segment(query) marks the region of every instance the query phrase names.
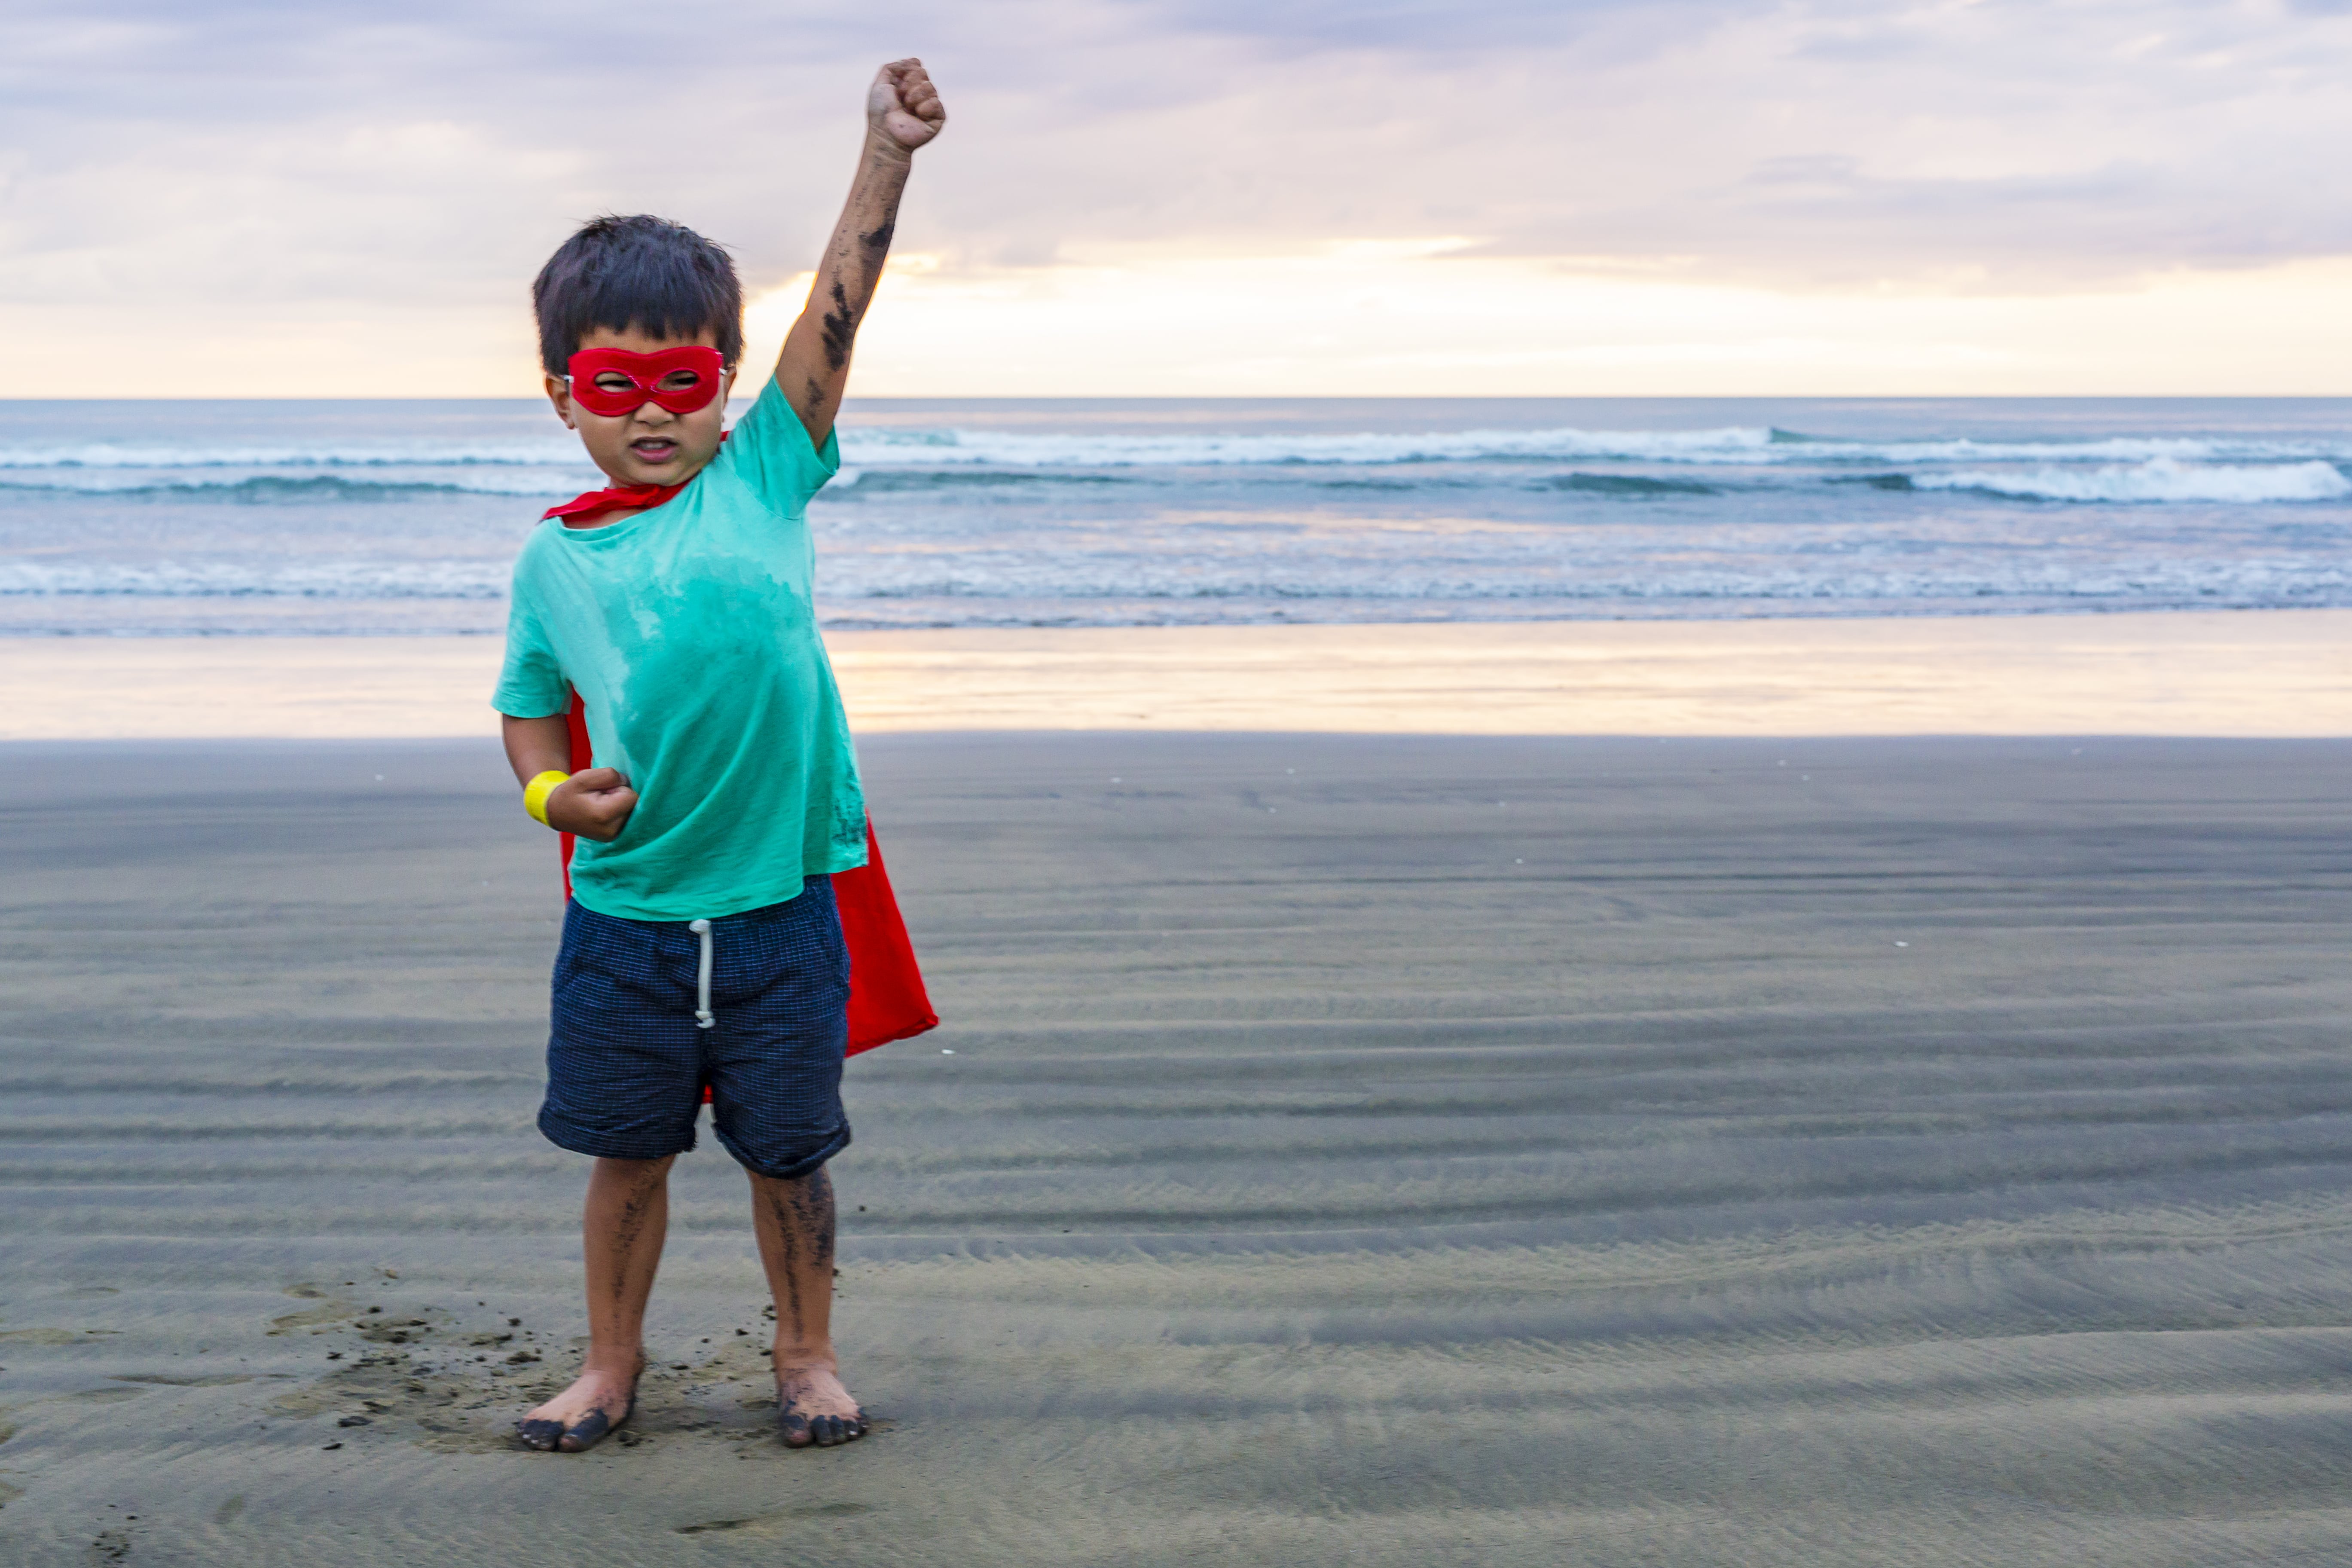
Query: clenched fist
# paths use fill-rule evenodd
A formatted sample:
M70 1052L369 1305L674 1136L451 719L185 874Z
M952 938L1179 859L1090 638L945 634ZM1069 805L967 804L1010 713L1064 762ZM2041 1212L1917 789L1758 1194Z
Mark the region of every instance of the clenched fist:
M639 798L622 773L610 767L593 767L576 772L549 793L544 805L549 826L599 842L611 842L623 831Z
M867 108L871 138L908 154L934 139L945 123L946 112L939 95L919 59L911 58L882 66L869 90Z

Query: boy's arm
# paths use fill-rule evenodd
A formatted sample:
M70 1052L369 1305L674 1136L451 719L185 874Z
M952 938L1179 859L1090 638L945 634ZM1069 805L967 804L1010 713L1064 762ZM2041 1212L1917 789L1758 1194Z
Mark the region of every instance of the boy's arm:
M548 826L601 842L612 841L622 831L638 799L624 776L614 769L600 767L573 772L571 766L571 745L568 717L562 714L530 719L501 715L503 744L519 782L524 784L551 770L571 775L549 794L545 805Z
M869 90L867 133L852 190L817 271L807 305L786 337L774 378L801 417L814 445L821 447L833 426L845 390L854 338L882 271L914 151L938 135L947 114L919 59L909 58L883 66Z

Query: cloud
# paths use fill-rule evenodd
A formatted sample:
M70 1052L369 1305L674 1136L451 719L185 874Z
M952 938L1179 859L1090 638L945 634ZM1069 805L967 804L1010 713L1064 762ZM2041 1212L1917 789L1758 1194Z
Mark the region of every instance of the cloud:
M1164 0L1142 8L1166 29L1224 37L1258 39L1316 51L1383 49L1404 50L1424 59L1433 55L1584 46L1604 38L1613 49L1649 48L1727 16L1768 14L1779 8L1773 0L1297 0L1289 4L1265 4L1259 0Z
M0 16L0 314L138 323L148 333L397 319L406 331L518 331L524 280L574 222L601 210L663 211L735 246L756 289L805 267L831 222L856 145L861 83L877 60L919 51L946 88L954 123L920 168L900 242L974 274L1057 267L1141 246L1171 256L1302 256L1339 241L1461 237L1466 254L1774 290L2102 291L2175 268L2252 268L2352 253L2352 214L2330 197L2340 147L2352 143L2352 16L2346 5L2280 0L910 0L889 10L738 0L646 8L613 0L419 0L415 4L34 0Z

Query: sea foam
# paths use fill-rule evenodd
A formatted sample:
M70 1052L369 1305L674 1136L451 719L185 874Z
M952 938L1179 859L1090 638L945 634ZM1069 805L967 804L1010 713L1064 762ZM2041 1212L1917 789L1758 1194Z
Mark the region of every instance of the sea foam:
M1909 476L1915 489L1971 490L2017 498L2078 502L2139 503L2185 502L2252 503L2332 500L2352 495L2352 480L2333 464L2322 461L2262 465L2187 464L2166 456L2136 465L2073 469L2046 467L2026 471L1965 470Z
M577 438L563 437L541 440L468 445L443 443L320 444L315 446L147 445L97 442L0 447L0 469L80 468L342 468L581 465L585 459Z

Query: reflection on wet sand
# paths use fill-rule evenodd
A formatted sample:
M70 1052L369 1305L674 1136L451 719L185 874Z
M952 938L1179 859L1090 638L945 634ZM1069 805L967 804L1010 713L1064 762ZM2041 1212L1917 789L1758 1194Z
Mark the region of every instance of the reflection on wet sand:
M857 731L1159 730L1477 734L2080 734L2330 736L2352 732L2352 610L1866 619L837 632L827 638ZM467 637L111 638L0 638L0 673L13 697L0 719L0 739L215 737L410 738L487 733L499 641Z

